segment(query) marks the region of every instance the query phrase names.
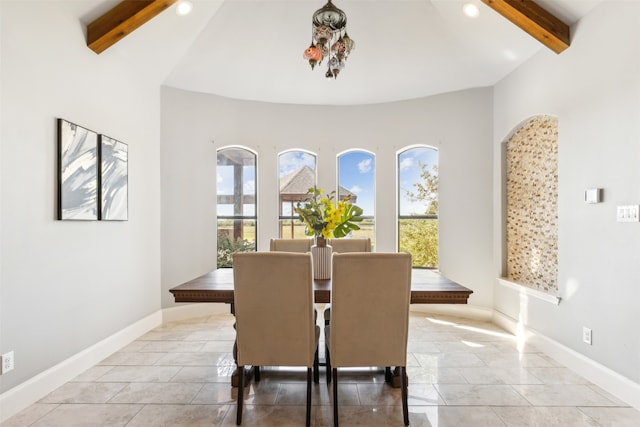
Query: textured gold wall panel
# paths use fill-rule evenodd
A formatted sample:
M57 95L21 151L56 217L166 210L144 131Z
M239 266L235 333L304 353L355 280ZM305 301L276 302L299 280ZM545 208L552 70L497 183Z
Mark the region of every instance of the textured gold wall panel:
M558 263L557 245L558 229L557 201L558 197L558 125L557 118L549 116L537 116L524 123L507 142L507 225L506 229L507 243L507 278L513 282L555 295L558 291L557 279Z

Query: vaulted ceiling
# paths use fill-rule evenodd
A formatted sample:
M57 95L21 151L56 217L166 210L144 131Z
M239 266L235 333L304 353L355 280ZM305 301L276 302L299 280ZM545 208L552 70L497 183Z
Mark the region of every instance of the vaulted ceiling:
M357 44L337 80L325 79L322 65L312 71L301 55L310 42L312 13L325 4L326 0L192 0L194 9L187 17L175 14L175 0L120 1L99 1L82 19L87 26L87 46L98 53L115 51L132 58L166 51L169 62L162 62L163 84L177 88L241 99L302 104L352 105L404 100L475 87L491 86L539 51L552 55L559 54L570 45L569 26L574 33L580 19L603 0L371 0L334 0L334 4L347 14L349 34ZM461 10L466 3L474 3L481 13L475 18L467 17Z

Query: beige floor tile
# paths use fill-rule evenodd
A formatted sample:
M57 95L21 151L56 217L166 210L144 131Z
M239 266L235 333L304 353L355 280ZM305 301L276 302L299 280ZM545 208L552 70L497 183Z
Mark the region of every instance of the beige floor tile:
M562 384L553 384L549 385L514 385L513 387L534 406L616 406L617 404L603 395L591 389L588 385Z
M235 370L235 366L229 365L224 366L192 366L182 367L174 377L169 381L174 382L190 382L194 383L199 382L210 382L215 383L222 382L228 385L230 384L232 375Z
M199 383L132 383L127 385L115 396L109 401L113 403L142 403L146 404L150 403L161 404L186 404L191 402L201 389L203 385Z
M447 405L461 405L494 406L502 405L507 406L530 406L530 403L524 398L510 385L466 385L444 384L437 384L436 388L445 401Z
M127 425L127 427L142 427L146 426L153 427L163 426L180 427L205 427L220 426L223 420L230 408L228 405L145 405L142 409Z
M545 384L588 384L589 382L585 379L569 369L564 367L531 367L526 369Z
M183 353L203 351L207 341L142 341L143 345L136 351L143 352L162 352L160 353L176 352Z
M167 353L157 360L155 364L158 365L186 366L224 366L235 365L235 363L231 353L213 352L181 353L176 352L172 353Z
M168 382L180 371L181 367L175 366L116 366L94 381L101 382Z
M598 423L577 408L573 407L530 407L526 408L518 407L495 407L493 409L508 427L538 427L542 426L547 427L590 427L599 426Z
M517 367L509 368L483 367L477 367L473 368L460 368L460 373L466 379L469 384L542 384L543 382L530 372L530 369Z
M610 408L598 407L579 407L580 411L593 419L600 425L604 427L635 427L640 426L640 411L633 408L623 407Z
M344 427L404 427L402 410L402 406L344 406L340 405L338 409L339 415L339 426ZM431 408L423 409L420 407L409 407L409 413L410 425L413 427L430 427L438 425L430 422L428 413ZM333 427L333 410L331 406L318 408L316 427Z
M24 410L2 423L2 427L18 427L29 426L36 422L41 418L59 406L59 404L45 404L37 403L30 406Z
M41 403L106 403L128 385L125 383L108 383L86 382L69 382L50 393L39 401Z
M441 406L423 407L417 406L415 407L410 407L410 416L411 426L415 425L414 420L418 419L424 425L434 427L504 427L505 425L492 408L483 406ZM422 416L427 418L427 423L424 423Z
M60 405L33 424L32 427L83 427L102 426L107 427L126 426L129 421L142 409L142 405L89 404L68 404L64 405Z
M242 420L242 426L247 427L299 427L305 425L306 413L306 406L282 406L260 405L247 405L243 407ZM234 405L227 413L221 426L226 427L236 426L236 408ZM311 426L315 426L316 408L312 406L311 411Z
M519 346L511 335L491 324L454 317L421 313L411 313L407 361L408 395L411 426L447 427L486 426L490 427L567 426L640 426L640 412L560 364L531 345ZM232 315L222 314L166 324L147 333L5 422L1 427L54 426L235 426L237 389L230 387L230 378L235 369L232 353L234 336ZM244 390L244 426L279 427L304 425L306 397L306 368L262 367L261 382L252 382ZM338 394L341 426L403 426L401 392L385 383L383 368L340 369ZM320 384L312 383L312 426L333 426L332 384L327 384L324 366L320 371ZM320 356L324 359L324 343L320 342Z

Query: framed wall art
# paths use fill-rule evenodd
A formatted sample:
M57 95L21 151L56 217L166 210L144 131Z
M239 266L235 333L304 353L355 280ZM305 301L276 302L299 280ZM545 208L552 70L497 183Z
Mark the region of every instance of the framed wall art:
M105 135L99 135L99 142L100 173L99 177L100 199L100 220L107 220L126 221L128 218L128 145Z
M63 119L57 119L58 139L58 220L98 220L98 192L97 133Z

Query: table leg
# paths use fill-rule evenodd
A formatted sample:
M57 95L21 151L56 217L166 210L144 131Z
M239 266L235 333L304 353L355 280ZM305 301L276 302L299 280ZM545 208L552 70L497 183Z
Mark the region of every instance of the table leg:
M231 383L232 387L238 387L239 381L239 371L237 361L237 336L235 340L234 339L233 351L232 351L234 362L236 366L231 376ZM248 386L250 382L254 372L253 367L249 367L247 371L244 376L244 387ZM231 304L231 314L235 314L234 311L234 306L235 305ZM233 327L235 331L236 325L234 322Z

